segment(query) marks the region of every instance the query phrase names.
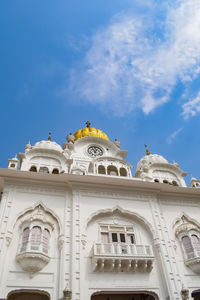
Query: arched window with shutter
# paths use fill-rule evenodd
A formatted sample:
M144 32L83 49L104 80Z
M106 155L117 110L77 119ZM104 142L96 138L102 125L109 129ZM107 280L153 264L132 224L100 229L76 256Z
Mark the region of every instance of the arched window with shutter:
M182 241L185 252L187 256L194 251L193 250L193 249L191 241L189 237L187 236L183 236L182 239Z
M39 248L41 241L41 228L38 226L34 226L31 230L31 250L39 250Z
M28 227L23 230L22 239L21 247L20 252L22 252L26 251L29 240L29 237L30 231Z
M198 251L200 251L200 241L197 235L193 234L191 237L192 244L194 249Z
M49 244L50 234L49 230L45 228L43 231L42 242L42 249L44 253L48 253L49 248Z

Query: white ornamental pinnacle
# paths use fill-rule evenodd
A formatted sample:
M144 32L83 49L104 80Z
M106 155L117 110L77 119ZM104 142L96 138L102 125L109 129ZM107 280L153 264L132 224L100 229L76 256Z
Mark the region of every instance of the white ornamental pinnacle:
M72 133L68 133L70 134L66 137L68 143L74 143L75 138L73 134Z
M116 138L113 143L119 148L120 148L120 140L119 142Z

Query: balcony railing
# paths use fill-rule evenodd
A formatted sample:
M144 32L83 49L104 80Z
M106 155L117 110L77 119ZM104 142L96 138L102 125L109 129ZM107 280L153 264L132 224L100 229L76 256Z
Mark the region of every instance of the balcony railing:
M151 245L143 245L112 243L95 243L93 247L92 263L95 271L137 271L135 270L151 272L152 266L154 258L152 247Z

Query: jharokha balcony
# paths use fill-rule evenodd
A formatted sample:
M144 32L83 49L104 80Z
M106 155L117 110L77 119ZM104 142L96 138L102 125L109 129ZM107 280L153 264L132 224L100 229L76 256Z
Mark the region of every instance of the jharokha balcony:
M149 272L152 270L154 257L152 247L151 245L142 245L119 243L94 243L92 251L92 262L94 271L101 271L105 272L107 271L130 272L138 271Z

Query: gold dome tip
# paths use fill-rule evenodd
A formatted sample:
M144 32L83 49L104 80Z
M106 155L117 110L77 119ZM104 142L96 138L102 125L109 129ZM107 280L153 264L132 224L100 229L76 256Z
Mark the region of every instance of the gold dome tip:
M90 128L91 123L88 121L86 122L87 128Z

